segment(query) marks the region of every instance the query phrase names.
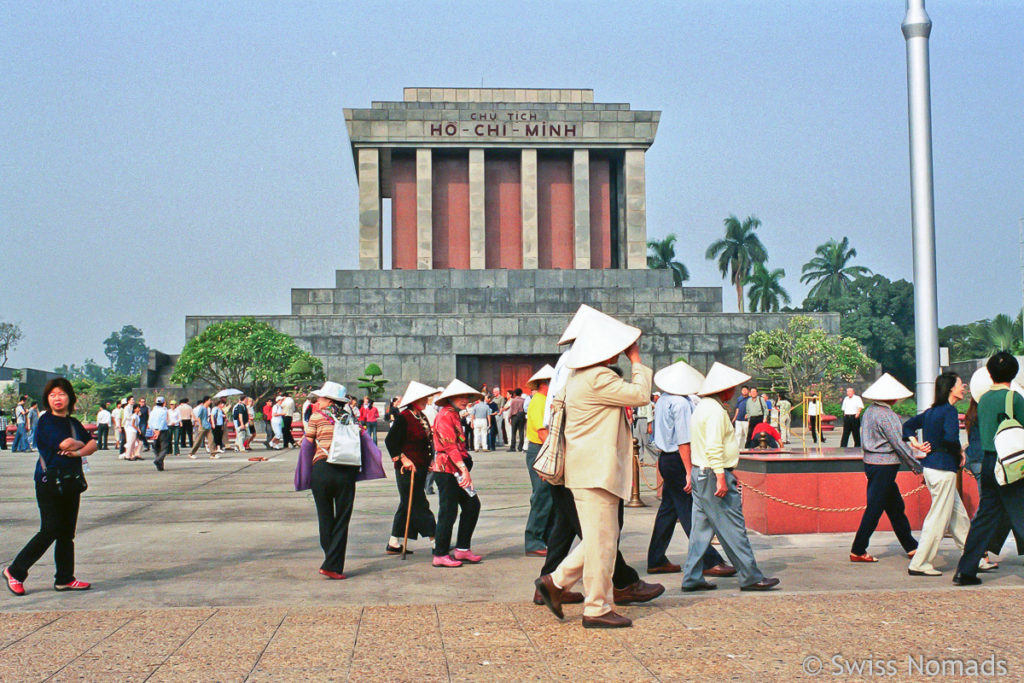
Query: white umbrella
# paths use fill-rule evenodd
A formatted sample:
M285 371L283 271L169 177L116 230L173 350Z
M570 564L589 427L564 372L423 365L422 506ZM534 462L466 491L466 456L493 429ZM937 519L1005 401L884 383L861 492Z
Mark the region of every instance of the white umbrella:
M237 389L231 388L227 388L229 389L224 389L218 392L214 395L214 398L218 398L232 396L241 395L245 393Z

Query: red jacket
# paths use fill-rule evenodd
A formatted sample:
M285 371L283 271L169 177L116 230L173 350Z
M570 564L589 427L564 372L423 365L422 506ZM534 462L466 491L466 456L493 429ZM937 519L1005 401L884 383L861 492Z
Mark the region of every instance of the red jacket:
M460 473L457 465L462 464L464 459L468 457L465 437L458 412L449 405L444 405L434 420L433 433L435 456L434 463L431 468L433 471L454 474Z

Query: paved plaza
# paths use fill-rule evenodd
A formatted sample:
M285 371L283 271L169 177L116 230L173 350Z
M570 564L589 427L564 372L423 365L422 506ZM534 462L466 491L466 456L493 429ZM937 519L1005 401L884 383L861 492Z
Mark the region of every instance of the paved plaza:
M28 577L26 597L0 594L0 681L69 680L355 680L691 680L698 677L734 680L792 680L813 672L832 680L1020 680L1024 675L1024 638L1019 631L1024 565L1006 546L1001 568L977 588L954 588L949 581L958 552L948 539L935 563L945 576L933 579L907 576L905 559L891 532L877 533L870 550L882 560L877 565L853 565L846 560L851 534L751 537L764 573L782 578L781 590L768 594L740 593L735 579L717 579L718 591L683 595L679 575L661 576L667 593L650 604L621 608L636 623L633 629L594 631L580 628L581 606L568 606L564 623L529 601L541 560L522 556L529 486L522 454L479 454L473 477L484 505L473 548L485 556L483 564L451 570L431 568L428 541L411 542L414 554L403 560L383 553L398 496L392 480L359 483L344 581L325 581L316 571L321 561L312 496L291 491L296 451L273 452L268 463L227 456L215 461L170 457L162 474L149 462L120 462L110 450L93 456L78 528L77 576L94 584L90 592L60 595L52 590L52 555L46 555ZM34 455L0 453L0 562L8 564L39 523L30 481ZM644 573L647 547L657 499L645 490L647 508L627 510L621 547L628 561ZM686 537L677 530L668 558L676 563L685 560Z

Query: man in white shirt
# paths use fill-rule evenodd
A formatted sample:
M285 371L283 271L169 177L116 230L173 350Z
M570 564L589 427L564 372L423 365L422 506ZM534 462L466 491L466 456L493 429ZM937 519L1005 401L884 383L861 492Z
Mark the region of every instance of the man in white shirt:
M860 396L856 395L853 387L847 387L845 396L842 402L843 420L843 429L840 446L846 449L849 438L852 433L855 448L860 448L861 444L860 437L860 414L864 409L864 405Z
M98 412L96 421L97 425L97 441L99 450L108 450L108 438L111 422L111 413L108 409L109 401L104 401L101 408Z
M181 414L176 399L169 402L167 414L167 421L170 439L171 454L175 455L180 455L181 421Z
M115 435L115 443L116 449L120 452L123 443L122 434L122 428L123 404L119 401L111 412L111 425Z
M285 395L281 405L282 413L282 422L283 440L282 447L298 447L292 434L292 424L295 411L295 400L289 395Z

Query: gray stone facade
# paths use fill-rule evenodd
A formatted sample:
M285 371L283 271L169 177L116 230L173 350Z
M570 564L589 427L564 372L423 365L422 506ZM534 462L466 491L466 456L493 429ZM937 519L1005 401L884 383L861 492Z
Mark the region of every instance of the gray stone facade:
M723 314L721 287L674 287L668 270L447 270L385 271L337 270L335 288L292 290L292 315L255 316L294 338L300 346L322 359L328 378L353 386L368 362L378 362L394 388L415 380L441 386L456 376L457 368L473 367L460 359L494 356L541 356L559 353L556 342L579 305L583 302L645 330L640 344L646 362L660 369L681 355L703 372L716 360L740 367L743 345L751 331L785 326L790 314ZM192 338L209 325L227 317L189 316L186 320L186 337ZM839 318L837 314L812 314L830 334L838 332ZM475 384L479 378L466 376L459 378Z

